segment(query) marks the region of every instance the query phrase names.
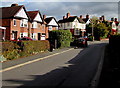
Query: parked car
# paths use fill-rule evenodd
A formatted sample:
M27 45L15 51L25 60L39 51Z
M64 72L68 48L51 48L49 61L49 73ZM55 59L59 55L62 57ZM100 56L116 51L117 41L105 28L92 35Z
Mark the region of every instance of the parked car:
M88 37L86 36L82 36L84 37L79 37L84 39L87 40L88 40Z
M21 37L23 38L19 38L18 41L22 41L21 40L25 41L29 41L30 39L30 41L34 40L29 37Z
M79 38L75 40L71 43L71 46L82 47L87 47L88 45L87 40L83 38Z

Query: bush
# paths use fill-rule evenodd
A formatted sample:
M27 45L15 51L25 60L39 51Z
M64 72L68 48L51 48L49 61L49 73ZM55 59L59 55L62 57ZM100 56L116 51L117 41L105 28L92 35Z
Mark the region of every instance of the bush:
M6 59L7 57L7 61L8 60L16 59L20 57L19 52L17 49L15 49L11 51L7 51L3 52L3 55Z
M14 51L12 50L16 49L20 47L15 43L11 42L1 42L2 44L2 52L7 51Z
M70 46L70 42L72 41L72 35L70 31L68 30L53 30L55 31L50 31L49 36L49 38L50 42L54 44L55 46L55 40L57 40L57 48L68 47Z
M49 41L45 40L46 41L28 41L16 42L12 43L14 42L1 42L2 44L2 55L8 60L16 59L22 56L28 56L32 54L36 54L41 52L44 51L49 50L50 46L49 45Z
M43 51L49 50L50 47L49 42L50 41L45 40L43 41L23 41L23 52L21 52L22 57L23 56L27 56L31 54L36 54Z

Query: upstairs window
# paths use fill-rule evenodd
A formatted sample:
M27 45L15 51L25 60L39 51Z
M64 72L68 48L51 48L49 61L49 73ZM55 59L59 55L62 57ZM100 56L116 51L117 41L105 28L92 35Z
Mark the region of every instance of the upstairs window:
M33 22L32 24L32 28L37 28L38 24L37 26L37 22Z
M20 22L20 27L28 27L28 20L24 19L23 18Z
M16 19L13 20L13 25L16 26Z

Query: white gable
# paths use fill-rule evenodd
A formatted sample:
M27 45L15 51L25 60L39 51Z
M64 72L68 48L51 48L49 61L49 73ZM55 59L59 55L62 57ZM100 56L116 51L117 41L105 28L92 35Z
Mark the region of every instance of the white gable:
M56 19L52 19L48 25L57 26L58 26L58 25L55 20Z
M88 21L85 23L87 24L91 23L90 22L89 18Z
M79 23L78 19L76 17L74 21L74 22L78 22Z
M15 16L15 17L19 17L28 19L27 15L24 9L22 8Z
M112 29L116 29L116 25L114 21L112 24Z
M42 22L42 20L40 14L38 13L34 20L37 21Z

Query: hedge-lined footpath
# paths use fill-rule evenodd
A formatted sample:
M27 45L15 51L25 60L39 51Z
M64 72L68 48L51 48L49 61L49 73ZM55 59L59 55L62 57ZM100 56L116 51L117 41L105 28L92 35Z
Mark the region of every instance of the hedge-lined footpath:
M2 52L1 56L2 58L4 56L7 60L18 59L16 58L27 56L34 54L35 54L46 51L50 49L50 46L49 41L45 40L43 41L29 41L15 42L2 42ZM1 57L1 61L2 61L2 59Z

